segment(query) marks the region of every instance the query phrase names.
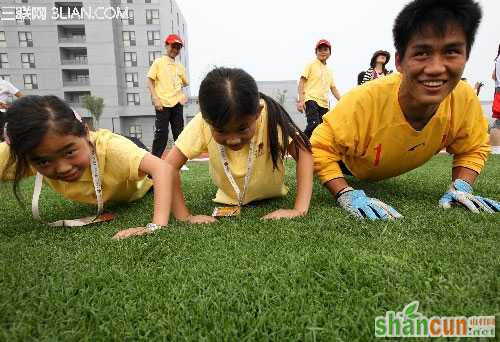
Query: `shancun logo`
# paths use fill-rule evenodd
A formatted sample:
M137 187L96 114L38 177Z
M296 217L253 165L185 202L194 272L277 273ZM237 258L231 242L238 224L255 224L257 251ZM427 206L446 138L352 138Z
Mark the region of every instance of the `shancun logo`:
M462 316L450 317L435 317L428 318L418 311L419 301L414 301L404 307L401 312L388 311L385 316L379 316L375 318L375 336L378 337L495 337L495 316L476 316L466 317Z

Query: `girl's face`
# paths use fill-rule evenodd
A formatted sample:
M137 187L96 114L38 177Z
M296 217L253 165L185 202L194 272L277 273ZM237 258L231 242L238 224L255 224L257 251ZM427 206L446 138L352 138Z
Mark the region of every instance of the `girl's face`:
M44 137L39 145L32 151L28 157L29 162L43 175L54 180L59 180L67 182L75 182L81 177L85 169L89 167L90 161L91 146L89 142L88 136L79 137L72 135L62 135L49 131Z
M232 150L237 151L242 149L245 145L249 144L255 134L256 128L256 122L259 117L263 107L261 106L258 112L254 115L243 116L243 117L236 120L231 120L222 130L211 126L212 136L217 143L225 146Z
M385 63L387 59L385 55L379 55L378 57L377 55L376 62L377 63L383 64Z

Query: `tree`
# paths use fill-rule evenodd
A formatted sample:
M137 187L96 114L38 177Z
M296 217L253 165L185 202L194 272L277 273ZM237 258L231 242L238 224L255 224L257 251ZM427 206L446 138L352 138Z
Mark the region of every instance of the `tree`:
M94 124L95 128L97 128L99 123L100 118L102 114L104 106L104 99L100 97L90 95L86 95L81 98L81 99L83 107L88 110L91 114L94 120Z

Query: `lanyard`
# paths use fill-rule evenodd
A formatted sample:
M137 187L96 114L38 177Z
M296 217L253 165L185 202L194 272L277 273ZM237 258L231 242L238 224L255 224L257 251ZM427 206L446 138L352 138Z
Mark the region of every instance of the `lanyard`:
M251 142L250 144L247 165L247 171L245 175L243 192L241 192L231 172L225 148L225 146L218 144L217 145L222 158L223 166L226 175L229 181L233 188L235 193L238 200L238 206L242 206L246 194L250 179L252 171L255 158L255 143Z
M92 151L90 158L90 162L92 178L97 200L98 207L96 216L92 216L70 220L60 220L46 224L53 227L62 227L66 226L71 227L75 227L87 225L93 223L103 211L102 187L99 172L99 168L97 158L95 151ZM39 212L39 199L43 183L43 175L37 172L32 200L32 214L35 219L42 221Z

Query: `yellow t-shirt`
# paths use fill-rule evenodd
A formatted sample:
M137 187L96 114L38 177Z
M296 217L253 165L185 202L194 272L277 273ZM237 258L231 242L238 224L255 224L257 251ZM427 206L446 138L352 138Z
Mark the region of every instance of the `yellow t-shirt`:
M90 139L96 149L102 185L104 202L130 202L143 197L153 184L151 180L139 171L139 166L143 158L148 152L138 147L129 140L108 130L101 129L95 132L90 132ZM44 177L44 182L65 198L79 202L96 205L96 196L89 165L77 182L65 182ZM13 168L5 169L9 158L10 148L6 143L0 143L0 181L10 181L14 179ZM36 175L36 169L30 165L27 177Z
M401 74L397 73L374 81L354 89L344 96L332 111L328 112L323 118L323 123L316 128L311 138L315 170L323 183L343 176L337 161L342 161L357 179L379 180L399 175L422 165L443 148L454 155L453 167L462 166L473 170L479 173L483 167L490 149L488 142L487 125L479 100L470 86L461 80L453 91L440 104L436 113L421 131L416 131L406 120L398 101L398 93L401 82Z
M164 107L174 107L183 98L182 88L189 84L184 66L181 64L176 62L167 56L162 56L162 57L155 59L148 72L147 77L155 81L155 90Z
M189 159L194 158L203 152L209 152L209 167L211 177L218 189L214 202L237 206L238 202L235 192L224 171L222 159L216 143L212 136L210 125L202 117L200 112L187 124L175 143L176 147ZM256 132L252 140L256 145L256 155L246 194L242 203L246 204L256 200L285 196L289 190L284 184L284 164L279 165L278 169L273 169L268 137L268 127L267 110L265 105L257 122ZM239 151L233 151L226 147L226 152L231 172L240 190L243 191L244 185L244 179L247 171L248 163L249 144Z
M328 95L331 88L334 84L333 75L331 71L326 64L321 63L318 59L316 59L307 65L300 76L306 79L304 86L304 94L305 92L304 100L305 102L311 100L315 101L320 106L324 108L329 108L329 102Z

